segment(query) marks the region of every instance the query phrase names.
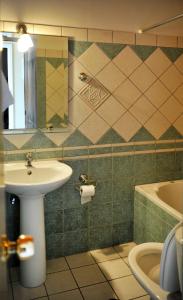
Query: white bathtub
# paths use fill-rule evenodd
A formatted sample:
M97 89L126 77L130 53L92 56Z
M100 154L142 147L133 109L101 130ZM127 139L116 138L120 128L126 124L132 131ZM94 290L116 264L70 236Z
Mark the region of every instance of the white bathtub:
M183 220L183 180L178 180L176 181L171 181L158 183L141 185L136 186L135 189L137 191L144 195L147 198L163 209L168 213L174 217L179 221Z

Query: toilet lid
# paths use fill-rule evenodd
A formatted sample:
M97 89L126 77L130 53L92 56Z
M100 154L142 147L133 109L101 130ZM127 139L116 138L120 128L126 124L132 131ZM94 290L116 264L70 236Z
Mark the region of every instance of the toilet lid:
M162 252L160 266L160 287L165 290L171 292L175 292L180 290L178 274L176 248L175 232L181 225L181 223L178 223L171 231L168 235L165 241Z

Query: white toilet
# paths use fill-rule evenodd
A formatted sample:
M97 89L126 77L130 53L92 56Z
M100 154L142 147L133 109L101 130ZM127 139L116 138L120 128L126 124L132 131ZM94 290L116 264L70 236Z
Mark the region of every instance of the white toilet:
M172 293L177 293L177 291L179 296L180 286L179 281L177 261L176 244L175 234L177 229L181 227L181 222L173 228L167 237L164 244L160 243L145 243L135 246L130 252L128 257L130 266L132 271L137 279L141 285L147 292L153 300L163 300L168 299L171 294L172 297Z

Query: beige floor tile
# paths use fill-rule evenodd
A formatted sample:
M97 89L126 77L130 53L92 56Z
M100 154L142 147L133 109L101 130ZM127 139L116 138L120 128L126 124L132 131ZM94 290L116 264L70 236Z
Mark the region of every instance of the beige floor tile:
M100 263L99 262L99 266L102 271L108 280L109 280L121 277L130 275L131 273L130 269L129 268L122 259L115 259L117 260L112 260Z
M85 300L100 300L113 299L117 299L117 297L114 292L110 286L106 281L105 283L101 283L96 285L88 286L90 287L81 288L81 291L83 295Z
M13 290L14 300L28 300L32 299L46 296L46 291L44 285L39 286L41 287L31 288L25 288L18 283L13 283Z
M129 267L129 264L128 257L124 257L126 258L123 258L123 260Z
M119 298L121 300L127 300L132 298L136 298L141 296L146 295L146 293L142 287L140 286L136 280L133 275L130 276L121 278L110 281L110 283L115 292Z
M145 295L147 296L139 297L138 300L150 300L150 296L149 295Z
M115 246L114 247L114 248L121 257L125 257L128 256L129 253L131 249L135 246L137 245L133 242L129 242L131 243L122 244Z
M55 295L50 296L49 299L50 300L83 300L83 299L79 290L80 289L78 289L74 290L65 292Z
M66 291L71 290L77 288L77 286L72 275L70 271L65 271L56 273L48 274L47 277L45 285L46 283L46 288L49 295L52 294Z
M88 265L94 264L95 262L90 253L91 252L84 252L86 253L77 254L69 256L66 257L66 259L70 267L71 268L75 268L83 266Z
M50 273L52 273L60 271L68 270L69 268L66 261L64 257L60 257L62 258L52 259L47 261L47 274Z
M92 266L88 266L77 268L72 270L74 276L79 286L81 287L98 283L106 281L105 277L104 277L99 268L97 265L90 265Z
M111 248L107 248L96 250L90 251L90 252L94 258L96 262L101 262L113 259L115 259L119 258L119 256L116 252L113 247L109 247Z

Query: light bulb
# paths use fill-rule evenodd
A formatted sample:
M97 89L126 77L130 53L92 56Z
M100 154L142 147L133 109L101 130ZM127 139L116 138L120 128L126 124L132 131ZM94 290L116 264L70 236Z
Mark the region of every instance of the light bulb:
M29 48L33 47L33 43L31 38L29 34L25 33L26 34L22 34L19 38L17 44L18 50L21 52L26 52Z
M143 32L142 29L139 29L138 32L140 34L144 33Z

